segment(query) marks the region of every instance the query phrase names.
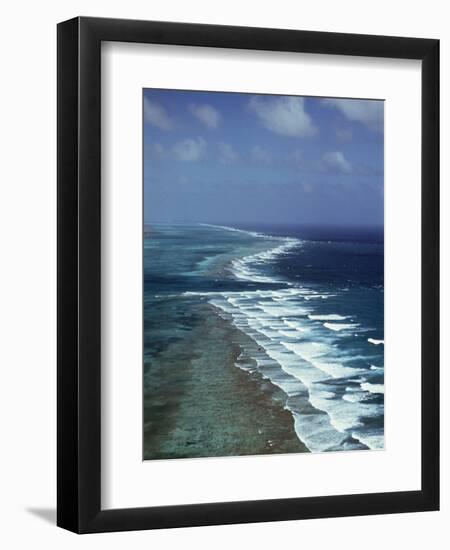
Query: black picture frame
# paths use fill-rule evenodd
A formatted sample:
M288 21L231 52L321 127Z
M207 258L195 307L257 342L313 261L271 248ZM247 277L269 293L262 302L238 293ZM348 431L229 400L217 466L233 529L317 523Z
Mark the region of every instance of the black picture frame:
M439 40L425 39L179 23L78 17L58 24L58 128L58 305L57 506L57 525L77 533L87 533L192 526L438 510L439 506ZM422 229L421 418L421 490L414 491L216 503L101 510L101 364L101 233L100 229L101 195L100 185L101 69L100 53L102 41L146 43L391 58L417 59L422 61Z

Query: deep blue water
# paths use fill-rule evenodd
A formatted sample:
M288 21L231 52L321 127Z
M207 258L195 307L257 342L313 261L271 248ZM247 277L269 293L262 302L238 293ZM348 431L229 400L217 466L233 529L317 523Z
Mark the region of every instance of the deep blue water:
M311 451L377 449L384 447L384 271L383 232L377 229L271 226L231 228L205 225L187 226L152 225L144 241L144 365L149 368L161 350L177 339L186 338L204 310L198 306L208 303L222 316L257 343L258 352L246 350L244 345L237 366L249 371L257 370L286 392L286 406L294 417L297 435Z

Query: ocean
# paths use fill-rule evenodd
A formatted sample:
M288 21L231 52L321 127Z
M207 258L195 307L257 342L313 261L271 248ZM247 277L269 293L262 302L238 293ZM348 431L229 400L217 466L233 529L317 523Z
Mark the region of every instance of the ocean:
M164 394L181 402L184 394L166 380L159 388L158 369L184 370L191 359L192 336L205 315L217 316L242 334L243 338L234 338L233 345L239 345L239 352L232 366L265 384L269 383L278 389L276 405L291 415L297 439L311 452L384 449L384 249L382 229L285 226L168 225L146 224L144 238L144 393L146 403L152 403L152 392L157 392L159 401L165 402ZM177 359L162 365L161 358L171 347L177 350ZM155 408L149 406L144 412L144 426L152 423ZM243 399L257 399L258 385L249 394L248 390ZM167 429L159 438L175 438L173 430ZM190 379L201 388L202 380L195 380L195 373L190 373ZM196 355L202 354L201 341L196 343ZM258 421L264 423L264 409L261 410ZM204 414L199 402L198 415ZM214 354L214 350L204 349L205 353ZM220 392L217 409L220 416Z

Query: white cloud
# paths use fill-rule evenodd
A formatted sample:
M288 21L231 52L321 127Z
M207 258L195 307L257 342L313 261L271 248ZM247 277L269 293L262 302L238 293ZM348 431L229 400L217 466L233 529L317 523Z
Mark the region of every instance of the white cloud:
M262 147L258 145L254 145L256 146L253 146L250 152L250 157L253 162L258 163L263 163L268 164L271 162L272 158L269 152Z
M335 173L350 174L352 171L352 167L349 161L345 157L343 153L339 151L333 152L327 152L322 155L322 168L326 171L331 173Z
M205 155L207 146L206 141L202 138L192 139L194 138L188 138L175 144L173 148L173 153L176 160L189 162L193 162L201 160Z
M206 104L201 105L191 104L189 108L191 113L205 126L209 128L217 128L220 123L222 118L220 112L216 109L210 105Z
M147 98L144 98L144 117L147 123L157 127L162 130L171 130L173 127L173 122L164 108L159 104Z
M249 106L250 110L256 114L265 128L276 133L292 137L311 137L317 134L317 129L314 125L311 118L304 110L304 99L300 97L289 97L263 98L255 96L250 99Z
M221 141L218 145L219 157L220 162L227 164L231 164L235 163L239 160L239 156L233 147L229 144Z
M329 107L336 108L349 120L359 122L363 124L367 127L373 130L382 131L384 124L384 102L377 100L335 99L324 99L323 104Z

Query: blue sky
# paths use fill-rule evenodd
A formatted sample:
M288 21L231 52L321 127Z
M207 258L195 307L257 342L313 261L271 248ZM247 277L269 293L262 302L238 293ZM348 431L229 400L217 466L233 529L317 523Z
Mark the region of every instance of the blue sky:
M295 224L381 226L383 222L384 107L383 101L213 92L199 92L145 89L143 98L144 152L144 218L146 222L183 223L197 222L239 224Z

